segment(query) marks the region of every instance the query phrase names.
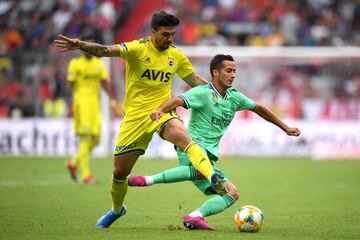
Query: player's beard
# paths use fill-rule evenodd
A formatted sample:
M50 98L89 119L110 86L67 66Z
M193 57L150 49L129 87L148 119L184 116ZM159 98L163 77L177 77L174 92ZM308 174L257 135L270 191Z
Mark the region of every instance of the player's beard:
M172 43L164 43L160 45L159 46L159 50L163 51L169 48L171 44Z
M160 38L158 42L157 46L158 44L158 49L161 51L163 51L169 48L172 43L172 41L163 40L162 42Z

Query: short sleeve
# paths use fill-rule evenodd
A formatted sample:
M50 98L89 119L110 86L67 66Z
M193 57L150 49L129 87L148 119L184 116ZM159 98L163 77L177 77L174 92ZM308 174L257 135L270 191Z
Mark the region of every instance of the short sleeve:
M203 106L207 95L205 90L204 86L198 86L194 88L193 88L179 96L185 101L186 107L188 109L190 108L195 109L200 108Z
M244 110L249 110L254 108L256 104L255 101L249 98L242 93L238 91L236 91L236 95L235 93L237 106L237 111Z
M122 43L115 45L119 48L120 52L120 57L128 61L129 61L137 55L135 54L139 51L140 45L139 45L137 40L134 40L134 41Z
M176 72L176 73L179 77L183 79L184 78L190 75L190 74L195 72L193 67L188 58L183 54L182 53L181 63L180 61L179 66Z

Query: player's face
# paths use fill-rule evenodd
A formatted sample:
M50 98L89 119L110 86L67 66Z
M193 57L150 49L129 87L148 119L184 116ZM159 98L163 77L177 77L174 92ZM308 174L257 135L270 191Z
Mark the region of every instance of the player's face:
M236 76L236 67L235 62L226 60L222 62L222 66L221 69L217 70L214 71L214 81L216 81L223 89L227 89L231 87L234 80Z
M153 42L156 48L161 51L165 50L170 47L170 46L173 42L175 33L176 31L176 27L170 27L162 26L164 27L160 27L158 30L152 29L152 36Z

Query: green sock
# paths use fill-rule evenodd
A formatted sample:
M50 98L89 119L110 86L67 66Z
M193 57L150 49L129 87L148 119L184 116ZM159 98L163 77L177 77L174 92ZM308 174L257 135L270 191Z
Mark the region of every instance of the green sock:
M207 201L200 207L196 210L200 211L203 216L204 217L205 217L219 213L223 211L228 208L235 203L236 200L230 195L227 194L223 196L216 196L212 198Z
M170 183L184 181L191 180L195 180L196 176L196 171L194 167L192 166L177 166L179 167L172 168L155 175L153 175L154 184L161 183Z

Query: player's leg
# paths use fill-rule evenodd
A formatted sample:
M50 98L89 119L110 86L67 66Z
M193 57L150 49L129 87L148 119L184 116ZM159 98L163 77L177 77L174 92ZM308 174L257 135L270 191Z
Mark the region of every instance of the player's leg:
M92 136L90 135L82 135L80 136L79 147L78 158L81 175L82 178L85 183L90 183L89 179L94 177L91 175L89 163L91 144L92 146Z
M77 153L73 159L67 162L67 166L72 178L77 181L77 169L79 166L79 168L81 172L81 176L84 182L87 182L90 177L91 177L89 165L89 159L91 144L91 135L82 134L79 136L79 140L78 149Z
M112 205L112 209L99 219L96 224L96 228L108 228L113 222L126 213L126 208L123 203L126 195L128 186L127 181L127 177L131 171L137 160L140 155L144 153L142 150L137 150L131 152L125 153L114 157L114 168L112 181L111 186Z
M139 156L143 154L143 150L139 150L131 152L122 154L114 158L114 164L113 179L111 189L113 206L113 210L116 214L119 211L123 204L125 196L127 192L127 176L129 175Z
M228 208L235 203L235 202L239 197L236 187L225 177L225 186L227 190L227 194L222 196L217 195L207 201L202 205L194 211L188 215L184 216L184 226L190 229L215 230L215 228L211 226L206 222L204 218L211 215L216 214L223 211ZM202 179L198 177L195 181L193 181L194 185L202 192L206 195L212 195L216 194L208 181L204 178ZM219 169L214 166L215 170L223 175Z
M227 194L223 196L215 196L207 201L201 206L196 210L192 213L188 215L192 216L196 212L200 213L202 217L205 217L213 215L221 212L233 205L238 199L239 195L235 185L228 181L225 181L225 186L227 190Z
M90 158L92 150L99 144L99 136L91 135L90 135L87 140L88 142L86 146L83 148L88 147L87 155L88 156L79 158L81 168L83 173L82 174L82 178L84 183L90 183L88 184L95 183L96 183L96 179L94 175L91 174L90 167Z
M209 159L205 151L195 142L191 138L186 131L182 121L176 118L173 118L166 122L160 134L162 138L174 144L179 148L186 153L193 166L204 176L211 182L213 187L219 194L223 195L226 191L223 184L223 177L216 172L215 172Z
M81 177L84 183L93 183L96 181L95 177L91 174L90 169L90 155L93 148L98 144L101 126L101 115L100 110L92 109L90 105L83 103L75 102L73 106L74 122L74 130L76 134L79 138L78 151L73 161L69 162L68 167L69 170L73 179L76 177L76 168L78 167L81 173Z
M128 186L141 186L139 187L149 186L154 184L165 183L172 183L176 182L194 180L200 175L204 178L201 174L197 172L195 168L192 165L185 152L181 151L178 147L176 150L179 162L179 167L171 168L157 174L149 176L139 176L135 175L129 176L128 181Z
M113 176L111 186L112 206L112 210L111 210L97 221L96 226L98 228L107 228L118 218L126 213L126 208L124 204L124 199L127 193L128 184L127 183L127 178L140 155L144 154L153 135L154 122L149 118L139 121L133 119L124 119L120 127L120 132L119 132L114 153L114 165Z
M79 180L76 178L78 178L77 173L79 160L78 155L79 157L79 153L77 153L73 158L66 161L66 166L70 174L71 178L75 181Z
M171 168L157 174L149 176L141 176L135 175L129 176L128 181L128 185L131 186L137 186L141 187L155 185L153 184L166 183L172 183L184 181L188 181L195 180L196 178L196 171L194 167L190 166L179 166L177 167Z
M79 162L79 156L80 152L79 149L79 145L77 148L77 152L73 158L66 161L66 166L70 174L71 178L75 181L77 181L77 173ZM74 103L73 108L73 125L74 131L77 137L79 138L80 136L79 129L80 127L79 111L77 106L76 103Z
M99 145L100 140L100 136L97 136L93 135L91 139L90 151L90 155L92 151L97 145Z
M95 110L96 109L89 109L90 105L82 108L83 111L86 110L86 114L83 113L82 120L82 127L81 131L84 132L88 133L89 138L87 139L88 143L87 145L88 149L86 158L80 159L83 166L84 171L82 175L84 183L93 183L97 182L95 176L90 173L90 159L91 153L95 146L97 146L99 143L101 127L101 113L99 109Z

